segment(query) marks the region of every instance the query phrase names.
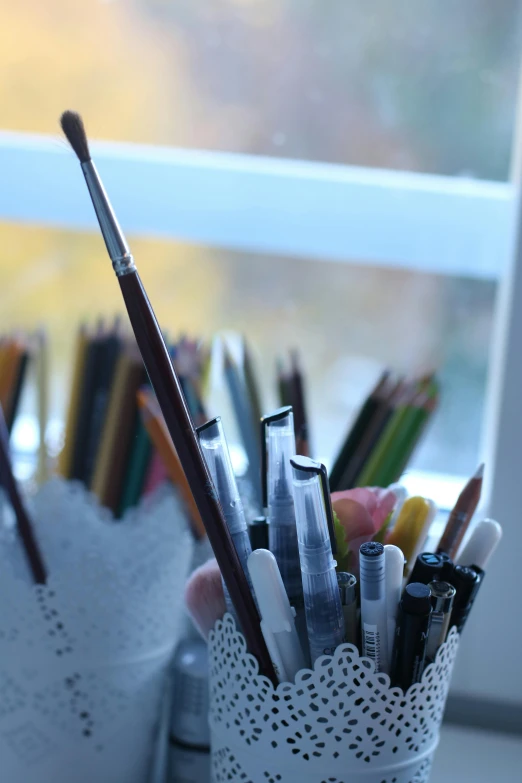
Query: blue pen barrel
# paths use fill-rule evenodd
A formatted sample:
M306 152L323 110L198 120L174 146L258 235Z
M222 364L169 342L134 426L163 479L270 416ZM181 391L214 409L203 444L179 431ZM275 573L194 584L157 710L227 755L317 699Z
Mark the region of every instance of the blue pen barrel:
M344 641L344 618L335 569L336 564L332 552L325 505L325 500L322 489L320 477L321 466L308 458L296 457L291 460L293 471L293 482L297 532L308 637L312 664L320 655L333 653L336 647Z

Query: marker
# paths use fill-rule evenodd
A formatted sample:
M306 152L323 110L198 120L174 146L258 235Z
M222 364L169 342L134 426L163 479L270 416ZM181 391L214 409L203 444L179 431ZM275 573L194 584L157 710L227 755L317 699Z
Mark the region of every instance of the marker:
M290 459L296 452L296 444L293 413L291 406L285 406L262 418L261 423L262 465L262 488L263 502L268 519L269 548L275 557L291 604L298 610L302 609L304 602L292 483Z
M227 443L220 416L196 428L201 447L222 509L224 518L230 533L242 567L250 587L252 589L247 563L250 554L252 550L248 533L245 515L230 457ZM223 583L227 608L236 617L225 583Z
M428 584L438 578L443 568L444 560L441 555L429 552L425 552L418 555L408 581L411 583L417 582L419 583Z
M275 670L280 682L292 682L297 672L305 667L305 660L295 626L294 617L275 557L272 553L265 549L257 549L251 553L248 559L248 568L261 616L261 628Z
M455 587L456 591L450 622L450 627L456 626L458 632L461 633L466 622L472 605L482 581L484 572L480 573L471 567L459 566L455 567L451 583Z
M473 564L482 569L486 569L489 560L500 542L502 535L502 529L499 523L492 519L486 519L479 522L472 531L466 542L459 552L457 558L458 565L468 566Z
M346 572L337 572L337 579L343 611L345 631L344 641L358 646L357 595L357 580L354 575Z
M387 631L387 614L385 584L385 557L383 545L377 542L368 542L360 545L360 582L362 643L363 655L373 660L377 672L389 672L389 665Z
M397 616L401 597L403 581L405 559L402 551L399 547L389 544L384 546L385 562L385 581L387 628L388 654L388 660L391 661L395 636Z
M400 687L405 691L413 684L420 681L424 670L427 640L430 627L432 610L431 601L431 592L429 586L419 583L411 583L406 586L400 604L399 614L394 651L394 658L391 670L391 680L393 684Z
M268 539L269 541L268 532L268 523L265 516L255 517L248 526L248 531L252 550L261 549L269 549Z
M433 581L428 585L431 592L432 613L431 624L428 636L426 655L426 659L430 662L435 660L437 650L446 639L449 627L453 603L456 592L455 588L449 583L442 581Z
M333 528L333 518L326 470L324 466L306 457L294 456L290 461L293 471L294 498L305 610L311 660L312 665L320 655L332 655L336 647L344 641L344 618L337 581L331 543L331 532Z

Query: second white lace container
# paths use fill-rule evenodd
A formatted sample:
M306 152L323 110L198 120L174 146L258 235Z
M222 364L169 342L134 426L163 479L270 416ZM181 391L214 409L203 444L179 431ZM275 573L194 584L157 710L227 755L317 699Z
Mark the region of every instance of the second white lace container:
M275 688L266 677L260 675L257 661L246 651L246 642L229 614L215 626L209 641L210 677L210 719L214 783L377 783L428 783L433 755L438 743L441 722L458 644L458 635L452 630L447 641L438 652L436 661L425 670L421 683L411 686L405 695L400 688L393 688L387 675L375 673L373 663L360 655L352 644L341 645L332 657L324 656L317 660L313 670L302 670L297 675L295 684L284 683Z
M0 780L10 783L145 783L150 770L168 668L179 634L183 608L183 589L194 546L181 508L173 492L165 488L116 523L80 485L56 479L41 488L31 503L35 529L49 572L48 584L37 587L30 583L17 540L4 529L0 541L0 594L3 600L0 615Z

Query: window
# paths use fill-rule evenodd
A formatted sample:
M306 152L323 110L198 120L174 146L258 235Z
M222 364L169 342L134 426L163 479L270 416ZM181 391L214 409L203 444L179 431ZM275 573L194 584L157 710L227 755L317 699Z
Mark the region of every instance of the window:
M26 0L7 11L0 57L5 78L0 123L6 131L56 134L58 114L69 105L82 109L90 135L117 141L102 148L100 164L124 227L134 237L133 246L156 309L166 327L210 334L223 327L245 330L257 345L259 361L270 375L280 345L300 345L306 353L316 453L329 462L361 397L383 362L403 371L441 366L443 405L413 463L423 473L467 475L477 462L496 284L504 268L512 209L510 187L469 179L508 179L518 76L519 3L512 0L495 9L483 1L465 0L450 12L434 0L364 5L354 2L323 4L316 0L218 0L214 3L143 0L92 3ZM62 155L62 140L33 140L5 132L0 142L17 183L36 182L33 192L17 191L0 203L5 279L1 325L47 323L51 329L55 366L54 417L62 418L72 326L81 315L122 309L98 237L73 230L92 226L92 214L79 177ZM177 146L179 152L123 147L120 141ZM213 155L213 150L259 156ZM192 291L204 279L197 298Z

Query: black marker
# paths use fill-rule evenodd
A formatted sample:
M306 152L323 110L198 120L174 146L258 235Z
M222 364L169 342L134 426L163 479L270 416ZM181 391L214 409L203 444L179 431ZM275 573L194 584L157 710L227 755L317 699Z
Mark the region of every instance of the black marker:
M409 584L416 583L428 584L432 581L437 580L444 566L444 558L439 554L425 552L418 555L409 579Z
M456 593L449 627L456 626L458 632L461 633L466 622L472 605L474 601L482 580L484 573L481 568L476 570L472 567L455 566L451 582L456 589ZM481 574L477 573L481 570Z
M268 542L269 538L268 533L268 523L266 517L261 516L253 519L251 523L248 524L248 531L251 544L252 550L261 549L269 549Z
M405 692L412 684L420 682L425 665L426 648L432 613L431 598L431 591L427 585L419 583L411 583L406 586L399 606L399 610L391 675L392 684L401 687Z

